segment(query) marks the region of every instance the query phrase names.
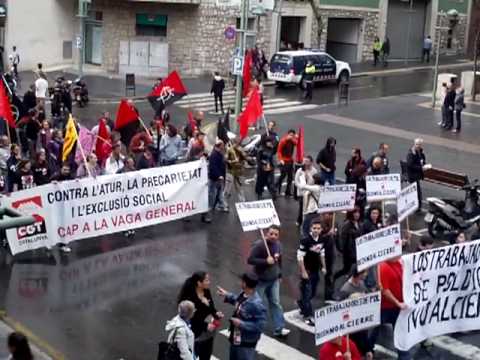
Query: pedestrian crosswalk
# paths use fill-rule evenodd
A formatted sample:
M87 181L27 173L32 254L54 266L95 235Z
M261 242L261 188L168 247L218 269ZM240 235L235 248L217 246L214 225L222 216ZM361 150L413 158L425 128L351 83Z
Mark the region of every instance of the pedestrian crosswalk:
M301 101L282 98L272 98L268 96L265 96L263 106L264 114L276 114L296 112L300 111L311 110L319 107L319 105L313 104L306 104ZM175 103L175 105L185 109L193 109L206 112L215 112L215 104L213 95L209 93L199 93L188 95ZM223 101L225 111L228 107L233 108L235 105L235 93L232 89L224 92ZM246 105L244 100L244 106Z

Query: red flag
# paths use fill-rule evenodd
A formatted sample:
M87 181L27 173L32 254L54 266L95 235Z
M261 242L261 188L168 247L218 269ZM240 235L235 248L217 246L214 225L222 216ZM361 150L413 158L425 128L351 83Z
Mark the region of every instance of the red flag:
M299 131L297 144L296 151L296 161L298 164L302 164L304 159L304 128L303 126L304 125L300 126Z
M251 51L247 51L247 52L244 58L243 77L243 97L247 96L248 93L250 89L251 75L251 71L253 63L253 61Z
M239 131L241 139L245 138L247 135L249 126L254 125L262 115L263 111L260 99L260 96L257 89L254 89L249 99L244 111L241 113L237 120L239 124Z
M1 81L0 88L0 117L2 117L7 123L11 128L16 128L16 123L14 118L13 115L8 97L6 93L3 81Z
M166 106L178 100L187 94L187 90L184 85L177 71L172 71L161 83L153 89L147 97L150 103L154 110L158 113Z
M193 114L190 110L187 115L188 119L188 122L190 126L192 133L197 129L197 126L196 121L193 116Z
M124 127L130 123L137 121L139 117L137 112L132 104L128 103L127 99L121 99L117 112L115 124L115 129L117 130Z
M98 133L96 141L95 152L99 161L99 163L103 166L104 163L109 156L111 152L112 148L110 134L108 130L104 121L100 120Z

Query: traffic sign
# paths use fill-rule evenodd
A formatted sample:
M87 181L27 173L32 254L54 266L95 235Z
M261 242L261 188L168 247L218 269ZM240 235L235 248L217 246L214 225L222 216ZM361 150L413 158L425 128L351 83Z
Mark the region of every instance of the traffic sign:
M225 29L224 34L225 38L228 40L234 40L236 36L236 30L234 26L229 26Z
M243 73L243 69L244 59L242 56L235 56L233 59L233 69L232 73L237 76L240 75L240 77Z
M81 35L77 35L76 38L76 47L77 49L81 49L83 44L83 39Z

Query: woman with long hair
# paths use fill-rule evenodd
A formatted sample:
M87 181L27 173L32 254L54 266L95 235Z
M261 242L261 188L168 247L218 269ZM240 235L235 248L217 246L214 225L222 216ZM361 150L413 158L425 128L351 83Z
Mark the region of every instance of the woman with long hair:
M207 272L199 271L192 274L184 283L180 291L178 298L178 303L185 300L188 300L194 303L196 311L194 315L190 321L192 330L195 336L195 353L199 360L209 360L212 354L215 331L220 325L219 321L224 315L216 309L209 289L210 285L210 278Z
M8 348L11 355L10 360L33 360L33 356L26 336L19 332L14 332L9 334L7 341Z

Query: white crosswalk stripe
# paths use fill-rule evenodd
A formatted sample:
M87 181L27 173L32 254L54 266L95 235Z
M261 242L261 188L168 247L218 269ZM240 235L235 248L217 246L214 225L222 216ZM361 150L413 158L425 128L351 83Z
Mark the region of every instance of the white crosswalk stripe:
M257 344L256 348L256 352L270 359L275 360L314 360L314 358L303 353L294 348L264 334L262 334L260 339ZM229 336L228 330L223 330L219 333L227 337Z
M284 98L271 98L265 95L263 108L265 114L277 114L295 112L300 111L311 110L319 107L319 105L311 104L304 104L303 102L296 100L297 101ZM215 106L213 94L207 93L199 93L186 96L175 103L175 105L185 109L193 109L208 112L215 112ZM235 94L233 90L229 90L224 92L223 100L224 108L233 107L235 104ZM243 107L244 109L247 103L244 100Z

